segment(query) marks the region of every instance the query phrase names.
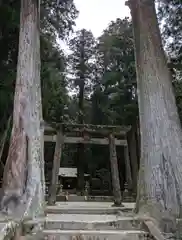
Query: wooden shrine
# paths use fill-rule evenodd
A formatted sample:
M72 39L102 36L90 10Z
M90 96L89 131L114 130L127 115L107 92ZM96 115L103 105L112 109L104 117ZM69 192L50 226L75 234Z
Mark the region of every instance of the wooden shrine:
M121 195L119 177L117 157L116 150L116 146L123 146L124 150L126 171L126 178L127 184L131 189L132 183L132 179L134 180L136 178L132 173L131 166L132 162L130 161L128 145L127 133L131 130L131 126L110 126L100 125L80 124L52 123L51 126L45 123L44 126L44 142L56 142L53 164L51 185L49 193L49 204L54 204L56 201L56 197L58 180L60 164L63 146L65 144L71 144L75 143L87 144L108 145L110 153L111 173L112 178L113 192L115 205L121 205L122 198Z
M76 180L78 176L77 169L76 167L70 167L68 168L64 167L60 167L59 170L59 175L58 173L59 181L59 185L60 183L59 190L59 194L64 195L66 193L75 193L76 191L76 189L72 188L74 189L64 189L63 186L63 180L70 180L70 179L75 181ZM86 184L89 178L90 178L90 174L84 173L84 178ZM86 186L83 187L86 188Z

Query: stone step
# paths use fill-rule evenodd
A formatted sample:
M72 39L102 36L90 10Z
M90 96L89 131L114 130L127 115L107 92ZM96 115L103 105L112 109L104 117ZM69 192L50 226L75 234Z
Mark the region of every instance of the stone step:
M69 215L61 214L63 215L53 214L48 214L46 218L42 219L38 219L35 221L28 221L25 223L26 229L30 229L38 223L38 222L44 224L44 228L46 229L50 229L75 230L94 230L92 229L99 230L129 230L134 229L136 230L143 229L143 221L147 219L143 218L140 218L131 216L131 217L112 215L86 215L82 214L76 215Z
M149 239L149 235L145 231L133 230L128 231L104 230L44 230L43 233L45 237L45 239L50 240L50 239L59 240L107 240L142 240L140 239L145 240Z
M96 202L98 203L92 202L79 202L81 203L75 202L57 202L55 205L46 207L46 213L63 214L116 214L120 211L125 212L131 212L135 206L135 203L123 203L123 206L119 207L114 207L112 203L108 202Z
M141 228L143 221L140 220L142 219L136 219L132 217L119 217L115 215L89 215L89 216L84 214L74 215L61 215L61 216L53 214L49 214L46 219L45 228L48 229L52 229L73 230L77 230L81 229L88 230L86 229L105 230L113 230L117 229L122 230L139 229Z
M46 210L46 213L55 214L89 214L87 215L94 214L101 214L99 215L108 214L118 214L120 211L125 212L130 212L133 210L130 208L123 208L119 207L109 208L93 208L95 209L87 208L79 208L65 209L54 206L48 206Z
M73 208L93 208L91 209L96 208L109 208L113 207L114 209L113 204L113 202L93 202L84 201L80 202L56 202L54 206L61 208L67 208L67 209L71 208L75 209ZM135 206L135 202L128 202L130 203L125 202L124 204L123 202L123 207L121 208L133 209Z
M57 195L56 197L56 201L60 201L60 202L64 201L73 202L80 202L84 201L91 202L112 202L113 204L113 197L111 196L78 196L73 194L72 196L70 193L70 196L69 194L67 198L65 195ZM135 202L135 198L131 196L124 196L122 201L125 202ZM48 200L48 196L46 196L47 201Z
M91 229L100 230L129 230L133 229L137 230L141 229L141 223L139 222L134 221L118 220L119 221L99 222L92 223L78 222L65 222L51 221L47 221L45 224L45 228L47 229L51 229L74 230L93 230Z

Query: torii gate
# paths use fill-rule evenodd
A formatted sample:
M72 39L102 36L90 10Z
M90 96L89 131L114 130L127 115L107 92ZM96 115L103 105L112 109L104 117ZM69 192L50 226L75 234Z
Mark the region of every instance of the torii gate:
M49 204L54 204L56 201L56 196L58 180L59 170L62 152L63 145L66 143L73 143L77 144L79 143L84 144L109 145L110 156L111 172L113 189L114 201L115 205L121 205L122 199L121 195L120 186L118 167L117 157L116 150L116 146L124 146L124 150L126 171L126 177L127 185L132 189L132 179L133 179L130 162L128 147L127 134L131 127L129 126L112 126L100 125L82 124L78 124L54 123L50 125L45 124L45 128L44 139L45 142L56 142L55 148L54 159L53 163L52 176L49 199ZM94 134L98 134L103 137L93 137ZM74 134L81 135L75 137Z

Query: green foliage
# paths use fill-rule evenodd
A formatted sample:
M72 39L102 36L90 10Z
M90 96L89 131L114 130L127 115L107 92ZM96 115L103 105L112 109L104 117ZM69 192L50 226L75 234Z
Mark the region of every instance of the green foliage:
M92 70L92 59L94 52L95 40L92 33L91 32L84 29L81 30L76 32L74 37L70 40L69 45L70 49L72 53L68 56L68 69L70 76L70 88L76 92L76 97L78 93L78 105L77 109L78 113L78 121L82 123L87 119L85 119L88 112L89 111L85 110L89 108L89 104L86 103L86 97L88 97L91 92L91 77L93 73ZM84 108L85 103L86 104L88 108Z
M43 33L52 33L52 35L57 36L61 38L67 38L70 32L75 24L75 20L78 15L78 12L74 4L74 0L59 0L61 1L55 0L50 0L52 1L46 0L42 0L41 3L41 26Z
M182 1L180 0L161 0L163 1L158 1L158 16L161 23L161 25L162 35L167 54L168 54L169 60L169 67L173 75L173 82L176 98L179 114L181 120L182 122L182 66Z
M130 124L134 121L137 114L136 84L136 78L134 58L133 38L132 31L131 22L126 18L122 20L118 18L115 22L111 22L107 29L105 30L103 34L98 40L96 51L96 74L95 79L94 92L92 97L93 103L93 120L95 123L94 116L95 116L96 121L100 121L97 123L114 124ZM101 118L103 119L101 122Z
M84 82L86 92L84 93L90 93L90 76L92 73L92 65L91 60L94 52L94 48L95 40L92 33L91 32L84 29L81 30L76 32L74 37L69 41L69 47L72 53L68 56L68 62L69 66L68 70L71 76L71 81L72 79L73 83L71 86L73 90L75 87L79 86Z
M58 121L59 122L63 120L64 110L67 104L68 100L68 94L66 88L67 85L65 76L63 73L65 70L66 63L65 62L65 58L63 53L56 44L56 42L53 46L51 39L50 41L50 36L43 35L45 36L41 38L41 53L42 65L41 70L42 90L43 112L43 116L45 121L50 122L54 122Z
M181 80L182 74L182 1L180 0L173 0L175 1L168 0L163 1L165 0L159 2L158 12L158 16L161 23L162 35L166 50L170 59L171 65L170 63L170 68L172 68L174 77L180 78Z
M159 1L158 14L160 21L164 22L163 23L162 33L165 38L164 37L165 42L170 49L171 50L177 54L179 54L182 42L182 31L181 33L182 27L182 1L180 0L172 0L174 1L168 0L161 0L163 1ZM169 40L170 38L170 42Z

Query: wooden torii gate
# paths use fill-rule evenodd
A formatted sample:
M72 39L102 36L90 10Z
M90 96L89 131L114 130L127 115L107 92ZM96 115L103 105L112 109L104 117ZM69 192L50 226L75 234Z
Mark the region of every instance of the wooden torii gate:
M62 152L63 146L65 143L76 144L80 143L84 144L109 145L110 156L111 172L113 189L114 201L115 205L121 205L122 200L120 186L118 167L116 148L116 146L124 146L124 150L126 171L126 179L128 186L132 186L132 175L130 162L129 155L127 137L127 132L132 128L129 126L112 126L100 125L80 124L52 123L51 126L47 124L44 124L44 142L56 142L55 149L53 164L51 185L49 193L49 204L55 204L56 198L58 179L59 170ZM94 135L99 135L103 137L94 137Z

